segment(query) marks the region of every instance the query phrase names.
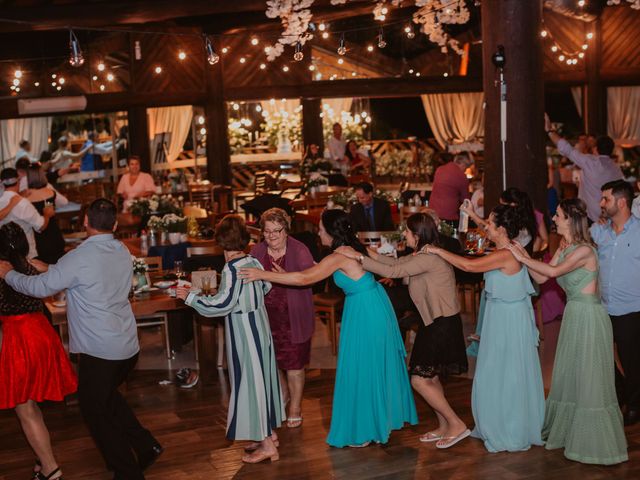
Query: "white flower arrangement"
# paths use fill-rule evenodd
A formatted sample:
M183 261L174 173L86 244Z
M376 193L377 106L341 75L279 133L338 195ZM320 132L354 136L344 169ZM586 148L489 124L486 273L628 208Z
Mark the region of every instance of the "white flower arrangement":
M182 210L179 203L180 199L176 200L170 195L154 195L150 197L138 198L132 201L129 207L129 212L137 216L143 217L152 213L164 214L171 213L180 213Z
M149 218L149 219L147 223L147 228L154 231L159 232L165 231L165 225L160 217L154 215Z
M138 275L145 274L148 270L148 266L144 260L143 259L132 256L133 272L134 274Z
M302 131L301 116L298 110L292 114L284 110L277 111L272 114L263 109L262 115L265 120L261 125L261 128L267 136L268 145L274 148L278 146L279 138L283 136L287 138L290 142L294 151L298 150L302 142Z
M188 220L186 217L176 215L171 213L164 216L161 220L167 232L172 233L186 233Z
M328 185L328 179L318 172L312 172L307 183L307 187L309 188L314 187L318 187L324 185Z

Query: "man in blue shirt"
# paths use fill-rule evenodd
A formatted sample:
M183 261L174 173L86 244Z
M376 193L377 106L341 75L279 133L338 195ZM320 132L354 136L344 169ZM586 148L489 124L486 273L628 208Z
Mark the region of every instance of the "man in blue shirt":
M633 187L622 179L603 184L600 205L603 217L607 220L605 224L595 223L591 228L591 235L598 248L600 271L599 275L601 295L612 321L614 338L624 375L624 391L620 402L626 404L625 425L631 425L640 420L640 219L630 214L633 197ZM617 371L617 380L622 380L621 374Z
M139 350L136 323L128 297L132 278L131 255L125 246L112 235L116 228L117 209L114 203L105 199L96 199L89 207L83 223L89 237L81 245L64 256L45 273L30 277L16 272L9 263L0 260L0 276L16 291L42 299L67 289L67 316L69 327L69 352L79 354L79 395L80 409L92 435L109 468L115 471L115 480L144 480L143 472L162 452L162 448L150 432L141 425L118 389L137 362Z

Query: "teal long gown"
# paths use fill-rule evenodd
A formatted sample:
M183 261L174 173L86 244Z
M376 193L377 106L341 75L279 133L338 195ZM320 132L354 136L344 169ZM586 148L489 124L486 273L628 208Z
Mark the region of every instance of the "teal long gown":
M346 297L343 311L331 424L327 442L330 446L339 447L373 442L386 443L392 430L402 428L405 423L417 424L418 420L405 360L406 354L395 314L387 294L371 273L367 272L356 281L339 271L334 274L334 281L345 293Z
M522 268L517 274L507 275L498 270L485 272L485 308L483 319L482 339L479 343L478 356L472 391L472 411L476 425L471 435L484 441L485 448L491 452L528 450L531 445L543 445L541 434L544 417L544 393L540 362L537 349L538 337L530 296L534 291L526 268Z
M544 425L542 435L546 442L545 449L564 448L565 458L583 463L609 465L620 463L628 460L627 447L623 425L623 419L617 401L615 388L613 338L611 321L597 294L586 294L581 291L598 277L598 272L580 268L558 277L557 281L567 294L567 300L558 341L554 364L551 388L547 399ZM578 246L574 245L561 252L560 263Z

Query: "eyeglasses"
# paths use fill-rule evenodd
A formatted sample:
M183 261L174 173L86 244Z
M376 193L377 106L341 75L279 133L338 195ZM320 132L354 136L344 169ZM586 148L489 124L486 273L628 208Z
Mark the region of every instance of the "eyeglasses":
M264 231L262 232L265 237L270 236L277 236L284 230L284 226L279 229L270 231L266 230L262 230Z

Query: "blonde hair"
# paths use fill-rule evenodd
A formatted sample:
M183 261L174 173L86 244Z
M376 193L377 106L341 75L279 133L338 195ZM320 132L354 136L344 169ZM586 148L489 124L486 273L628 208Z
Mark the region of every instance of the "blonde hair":
M594 244L590 235L587 214L586 205L584 201L577 198L565 199L560 202L559 207L569 221L569 227L571 236L574 243L583 244L594 245Z
M266 222L273 222L278 224L283 227L287 235L290 231L291 227L291 218L283 209L277 208L272 208L267 210L261 215L259 223L261 229L264 230Z

